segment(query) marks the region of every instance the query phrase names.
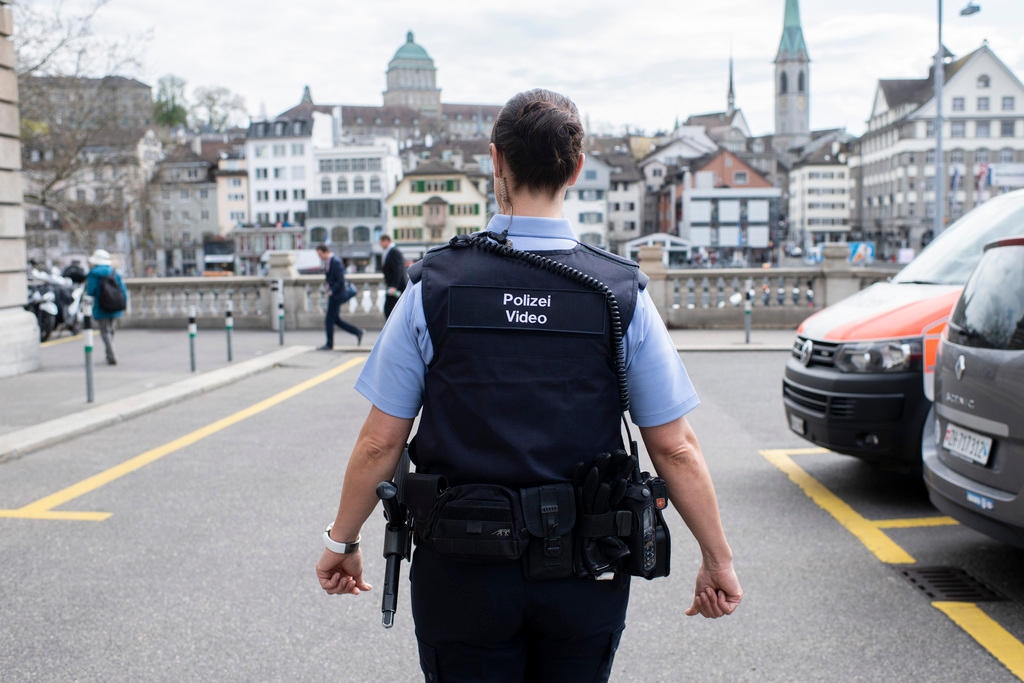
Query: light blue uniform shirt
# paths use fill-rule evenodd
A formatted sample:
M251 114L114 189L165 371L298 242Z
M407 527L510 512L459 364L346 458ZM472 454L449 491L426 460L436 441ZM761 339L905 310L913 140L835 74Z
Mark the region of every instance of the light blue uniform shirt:
M400 418L414 418L422 406L425 374L434 354L423 308L421 283L417 282L405 290L387 321L358 378L355 388L381 411ZM643 290L638 297L633 316L624 339L626 368L631 407L630 416L635 424L642 427L656 426L670 422L686 414L699 405L699 399L663 322L647 292ZM518 250L539 252L574 248L577 244L568 220L514 216L509 234L513 245ZM488 230L500 233L508 224L509 216L497 214L489 223Z

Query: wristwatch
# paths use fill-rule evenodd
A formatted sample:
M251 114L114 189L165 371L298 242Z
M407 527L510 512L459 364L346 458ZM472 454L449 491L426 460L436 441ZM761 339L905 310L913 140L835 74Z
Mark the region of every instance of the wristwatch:
M325 547L332 552L339 554L350 554L358 550L361 536L357 536L357 539L353 542L338 542L332 539L329 534L333 527L333 522L326 527L323 533Z

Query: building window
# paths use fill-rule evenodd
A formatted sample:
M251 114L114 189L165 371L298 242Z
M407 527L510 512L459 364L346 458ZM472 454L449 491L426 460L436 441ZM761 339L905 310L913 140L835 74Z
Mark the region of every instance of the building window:
M356 176L353 181L353 193L361 193L365 191L365 185L364 180L362 176Z
M272 153L274 157L282 157L286 155L287 149L286 144L282 143L277 143L272 146Z
M788 80L787 73L783 72L780 78L780 82L779 93L783 94L787 93L788 89Z
M183 199L188 199L189 197L189 190L187 189L184 189L180 190L180 198Z
M202 199L207 199L208 197L208 190L204 189L200 189L199 192L199 198Z
M975 163L988 163L990 159L989 150L985 149L980 149L975 152Z
M304 153L304 143L292 143L291 148L291 152L293 156L302 156Z
M954 97L952 100L952 111L964 111L965 107L965 97Z
M801 70L798 76L798 92L801 93L805 92L805 73Z
M981 138L986 138L990 136L990 125L988 121L977 121L976 124L976 137Z
M1013 137L1015 129L1015 122L1011 120L1007 121L1001 121L1000 128L1000 133L1001 137Z
M294 189L292 195L294 200L302 200L306 198L306 193L305 189Z
M231 178L230 181L230 186L233 187L241 187L242 183L241 179L239 178Z
M262 213L257 213L256 217L256 221L258 225L264 225L269 224L270 220L269 217L269 213L264 212Z
M935 164L935 149L931 149L926 151L926 155L925 164Z
M229 213L229 219L237 223L243 223L245 216L245 211L233 211Z
M254 158L260 158L265 157L266 153L266 145L257 145L253 147L254 153Z
M331 241L337 243L347 243L349 240L349 232L347 227L343 226L337 226L331 229Z
M584 224L598 224L603 222L603 215L599 212L583 212L579 214L579 223Z
M210 215L208 210L202 210L201 213L201 217L200 215L201 220L209 220Z
M983 74L978 77L977 82L977 88L989 88L991 83L989 75Z
M1014 154L1013 149L1005 148L1000 151L999 161L1002 163L1009 163L1013 162L1014 158Z
M988 111L990 108L990 100L988 96L977 97L977 111Z
M320 244L326 242L327 230L323 227L313 227L310 231L310 239L313 244Z
M935 120L928 120L926 123L926 137L931 138L935 137Z
M597 170L585 170L585 180L597 180Z
M1015 98L1012 96L1004 96L1002 98L1001 107L1002 111L1013 111L1015 108Z
M287 190L280 189L282 190L274 190L274 199L278 201L282 201L287 200Z
M256 168L255 171L255 177L258 179L266 179L268 176L268 168Z
M268 201L269 197L269 192L265 190L258 190L256 193L256 201Z
M734 184L741 185L745 185L749 183L748 174L746 171L736 171L733 175L733 180Z
M323 178L321 181L321 190L322 194L331 194L331 182L330 178Z
M381 192L381 182L379 176L373 175L370 179L370 192Z
M273 170L273 178L277 179L281 179L285 177L285 167L275 167Z
M951 163L964 163L964 150L960 149L954 149L951 153Z
M953 121L951 123L950 138L961 138L965 137L965 123L962 121Z

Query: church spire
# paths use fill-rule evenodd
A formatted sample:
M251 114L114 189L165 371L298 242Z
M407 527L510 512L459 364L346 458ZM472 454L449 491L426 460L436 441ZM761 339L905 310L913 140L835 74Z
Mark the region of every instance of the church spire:
M733 72L733 58L730 50L729 65L729 80L727 100L727 116L731 117L735 110L735 98Z
M788 58L807 58L807 48L802 31L798 0L786 0L783 31L778 50L776 61Z

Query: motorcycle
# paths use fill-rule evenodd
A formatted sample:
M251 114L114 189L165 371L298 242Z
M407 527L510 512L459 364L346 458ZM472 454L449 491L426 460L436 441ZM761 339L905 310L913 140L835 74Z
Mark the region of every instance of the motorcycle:
M45 342L51 335L56 328L58 316L58 308L55 294L46 283L29 284L29 295L25 309L34 314L36 317L40 332L40 341Z
M36 314L40 329L41 341L45 341L57 330L62 327L72 335L77 334L83 320L82 300L84 296L84 282L77 282L72 278L62 276L56 269L51 273L33 268L30 273L29 304L25 307Z

